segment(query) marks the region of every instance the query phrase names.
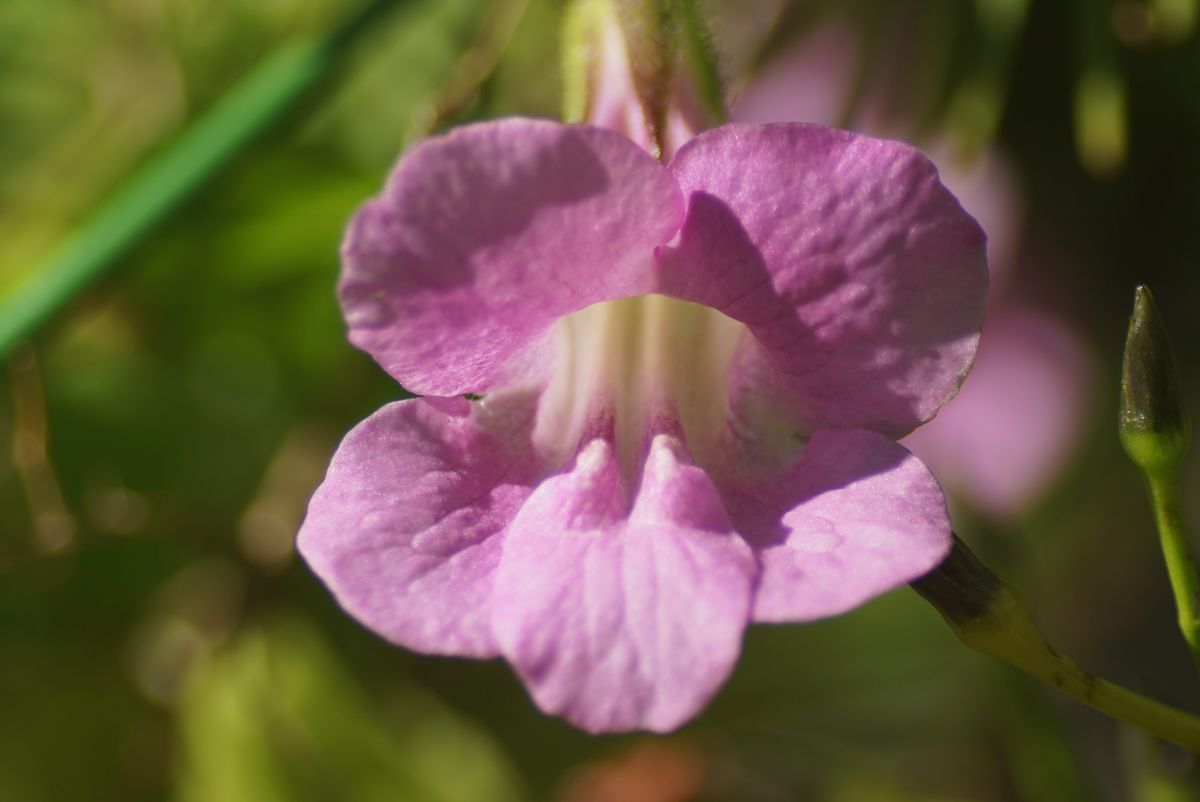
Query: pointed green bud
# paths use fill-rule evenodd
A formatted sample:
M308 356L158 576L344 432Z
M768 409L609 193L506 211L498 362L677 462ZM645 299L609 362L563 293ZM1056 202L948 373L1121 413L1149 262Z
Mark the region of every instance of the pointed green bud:
M645 118L647 133L657 152L661 153L667 121L667 109L677 61L677 33L669 0L615 0L619 25L626 45L634 87Z
M1122 371L1119 431L1124 448L1135 464L1144 471L1153 472L1175 469L1186 452L1190 437L1190 421L1184 404L1176 366L1167 332L1149 289L1143 285L1136 288L1134 306L1127 335Z
M657 155L661 154L667 127L668 110L676 78L680 49L675 0L574 0L567 6L562 29L563 39L564 116L569 123L591 118L595 101L605 84L621 85L627 79L631 85L628 102L636 105L641 113L643 130L624 132L636 141L646 139L646 147ZM619 43L614 48L610 36L618 37Z

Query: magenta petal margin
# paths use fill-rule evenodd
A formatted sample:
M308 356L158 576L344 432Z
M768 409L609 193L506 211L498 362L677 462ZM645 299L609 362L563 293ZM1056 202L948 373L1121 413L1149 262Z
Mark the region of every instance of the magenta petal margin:
M908 146L807 125L725 126L695 137L665 167L623 137L592 127L517 119L469 126L419 145L400 160L383 193L357 213L347 235L340 292L351 337L406 388L432 397L389 404L347 434L312 502L298 539L301 553L347 611L390 641L425 653L508 659L539 707L590 731L671 730L698 714L734 668L744 629L751 621L806 621L843 612L934 567L950 546L950 526L940 488L921 463L893 440L929 418L955 393L974 355L986 289L983 233L941 184L928 160Z

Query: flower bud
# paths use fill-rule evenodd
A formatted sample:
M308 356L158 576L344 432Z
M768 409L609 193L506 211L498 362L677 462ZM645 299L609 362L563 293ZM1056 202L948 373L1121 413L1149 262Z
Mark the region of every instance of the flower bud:
M576 0L568 7L563 29L565 117L568 121L587 121L620 131L658 155L661 151L666 131L668 110L677 60L677 34L671 4L665 0ZM628 119L631 108L610 108L614 106L637 108L636 123Z
M1123 446L1130 457L1144 472L1175 468L1186 451L1190 436L1190 422L1183 400L1176 366L1167 332L1149 289L1143 285L1136 288L1134 306L1127 335L1122 371L1119 429Z

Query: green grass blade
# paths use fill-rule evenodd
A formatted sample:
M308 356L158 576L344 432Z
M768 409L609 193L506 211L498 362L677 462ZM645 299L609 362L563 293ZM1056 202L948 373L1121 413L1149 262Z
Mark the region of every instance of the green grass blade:
M329 34L291 42L274 51L186 129L177 140L135 172L33 272L32 276L0 303L0 360L90 285L216 173L300 101L309 95L376 18L403 0L370 0Z

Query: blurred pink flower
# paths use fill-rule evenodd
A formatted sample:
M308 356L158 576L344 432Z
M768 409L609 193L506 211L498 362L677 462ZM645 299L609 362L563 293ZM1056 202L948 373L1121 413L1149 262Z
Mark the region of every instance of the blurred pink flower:
M908 146L810 125L726 125L690 139L665 166L622 135L599 128L516 119L470 126L420 144L401 159L382 193L355 216L346 237L340 295L352 340L409 390L430 396L387 405L346 435L298 535L301 553L349 612L384 637L419 652L508 659L540 707L591 731L676 728L701 708L733 669L747 623L810 620L841 613L934 567L950 545L950 525L937 481L896 440L929 418L956 390L975 351L986 285L982 231L938 181L929 160Z
M1015 518L1035 503L1061 472L1085 432L1094 370L1091 356L1079 338L1061 319L1042 310L1012 282L1019 236L1020 194L1002 157L990 152L964 165L944 142L922 142L940 169L941 179L989 234L987 246L991 288L980 347L971 373L958 396L931 421L902 441L931 468L942 483L980 510L1000 520ZM798 45L775 60L745 88L734 109L735 119L762 123L789 120L833 124L844 119L861 63L860 36L835 16L814 28ZM906 121L896 115L893 89L898 69L881 69L868 78L848 123L855 129L876 135L903 137Z
M973 372L956 398L940 411L935 421L921 427L902 441L951 488L961 490L975 506L1001 519L1017 513L1053 482L1081 436L1089 400L1090 356L1076 337L1054 317L1007 302L988 313Z

